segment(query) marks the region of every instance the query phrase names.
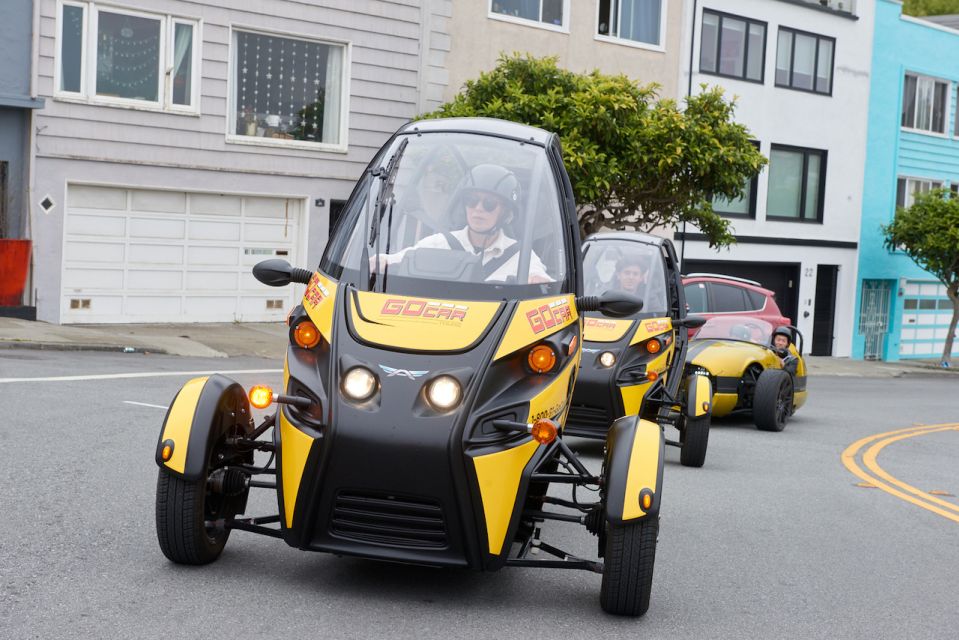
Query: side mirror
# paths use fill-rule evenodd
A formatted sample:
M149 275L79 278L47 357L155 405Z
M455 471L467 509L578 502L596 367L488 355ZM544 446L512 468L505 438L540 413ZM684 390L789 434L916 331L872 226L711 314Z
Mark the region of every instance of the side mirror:
M272 259L258 262L252 269L253 276L263 284L276 287L288 285L292 282L308 284L312 277L313 273L306 269L292 267L287 261L279 259Z
M706 323L707 319L705 316L699 315L687 315L686 317L675 324L681 326L692 329L698 328L702 326Z
M608 317L620 318L632 315L642 310L643 302L641 298L619 290L610 290L605 292L600 296L583 296L576 299L577 308L580 312L597 311Z

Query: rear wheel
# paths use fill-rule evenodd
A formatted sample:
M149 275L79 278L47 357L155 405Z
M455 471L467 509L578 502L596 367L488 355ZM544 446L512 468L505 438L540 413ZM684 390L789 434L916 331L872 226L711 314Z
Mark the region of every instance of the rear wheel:
M753 413L754 421L758 429L769 431L781 431L785 428L788 418L792 412L793 386L792 379L789 374L780 369L767 369L762 372L757 379L753 403Z
M609 524L606 536L605 560L601 590L601 605L604 611L615 615L638 616L645 614L649 607L659 523L658 516L644 518L635 523Z
M708 414L696 418L686 417L680 454L680 461L683 466L694 467L702 467L704 463L708 444L708 440L711 418Z

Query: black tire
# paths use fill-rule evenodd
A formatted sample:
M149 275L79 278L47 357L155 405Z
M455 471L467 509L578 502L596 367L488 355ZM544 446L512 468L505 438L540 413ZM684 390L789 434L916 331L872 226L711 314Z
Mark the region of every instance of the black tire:
M708 443L708 439L711 420L711 415L707 414L697 418L686 417L680 454L681 465L689 467L702 467L705 461Z
M756 383L753 405L753 418L758 429L768 431L781 431L785 428L787 420L792 413L793 387L792 378L785 371L778 369L767 369L761 373Z
M207 564L217 559L229 538L230 530L208 528L205 523L211 515L208 503L206 480L188 481L160 468L157 485L156 504L156 526L159 545L164 555L170 560L178 564L197 565Z
M602 609L608 613L627 616L642 616L648 610L651 591L659 522L658 516L642 518L639 522L607 526L605 558L600 597Z

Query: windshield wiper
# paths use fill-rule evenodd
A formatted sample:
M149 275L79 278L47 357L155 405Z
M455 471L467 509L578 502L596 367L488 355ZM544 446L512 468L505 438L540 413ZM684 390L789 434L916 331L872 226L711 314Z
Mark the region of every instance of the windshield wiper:
M384 281L386 266L379 264L380 227L387 208L385 204L389 203L389 211L392 213L395 180L401 159L409 142L409 138L405 138L400 143L396 151L385 168L381 166L371 172L374 177L378 178L384 182L378 193L373 208L376 213L374 220L370 221L368 228L369 232L369 241L364 243L363 262L361 268L369 269L369 248L373 247L377 260L377 270L382 267L384 271ZM367 290L372 291L375 281L375 273L370 272L366 279L367 283ZM369 214L369 209L367 209L367 217Z

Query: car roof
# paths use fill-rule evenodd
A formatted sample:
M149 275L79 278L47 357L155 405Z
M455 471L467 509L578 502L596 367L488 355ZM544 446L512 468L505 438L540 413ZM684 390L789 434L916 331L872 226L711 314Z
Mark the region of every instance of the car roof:
M754 281L721 274L707 273L692 273L690 274L684 274L680 277L685 285L688 281L713 280L720 281L735 286L760 292L766 295L773 297L775 292L765 287Z
M527 141L544 146L548 145L554 134L545 130L527 125L495 118L448 118L421 120L408 123L399 129L398 134L414 131L421 132L447 132L476 133L509 138L521 141Z
M665 243L663 238L642 232L632 231L608 231L591 234L583 242L603 240L621 240L632 241L657 246L661 246Z

